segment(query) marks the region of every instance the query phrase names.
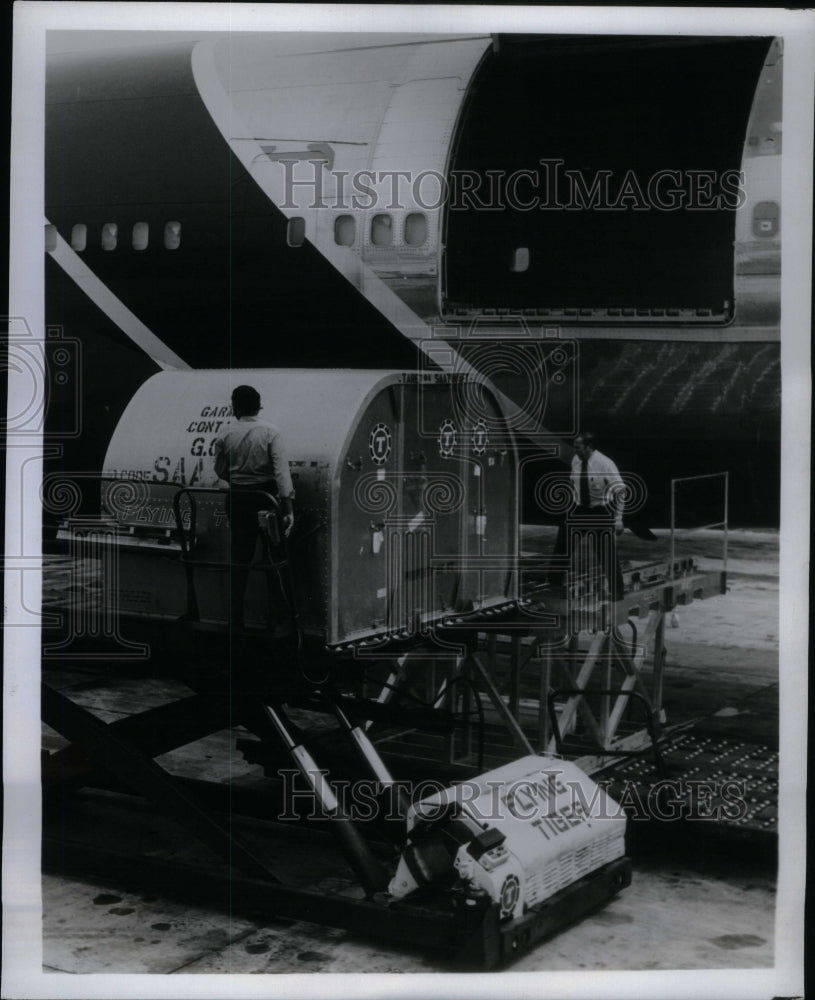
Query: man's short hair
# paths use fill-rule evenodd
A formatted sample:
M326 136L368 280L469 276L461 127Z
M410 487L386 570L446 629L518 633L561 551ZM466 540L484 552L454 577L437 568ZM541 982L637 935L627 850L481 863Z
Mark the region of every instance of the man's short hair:
M578 434L575 439L580 438L582 439L585 445L596 449L596 435L591 431L583 431Z
M239 412L249 415L254 415L260 410L260 396L258 392L254 387L247 385L240 385L233 390L231 397L233 412L241 411Z

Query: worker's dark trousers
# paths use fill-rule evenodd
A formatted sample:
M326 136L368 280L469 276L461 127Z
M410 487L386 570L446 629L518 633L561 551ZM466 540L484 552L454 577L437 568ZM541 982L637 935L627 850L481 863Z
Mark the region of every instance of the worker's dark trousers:
M577 506L567 518L565 522L559 525L553 556L574 556L569 550L569 536L572 531L579 531L581 535L591 533L597 536L593 541L596 550L601 556L603 563L602 569L607 579L611 598L616 601L623 597L624 587L622 574L617 553L617 542L615 530L615 515L604 507L587 507ZM562 574L550 574L550 578L555 585L561 585L565 582Z
M258 512L270 509L272 505L265 494L276 493L276 483L261 485L252 489L242 490L236 487L230 490L228 507L231 545L230 608L230 621L234 627L242 627L244 620L244 600L250 572L249 565L253 559L259 537L258 520Z

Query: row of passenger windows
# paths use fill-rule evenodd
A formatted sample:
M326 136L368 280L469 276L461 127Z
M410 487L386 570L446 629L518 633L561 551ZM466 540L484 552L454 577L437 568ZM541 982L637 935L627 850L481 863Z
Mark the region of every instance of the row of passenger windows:
M393 216L384 212L371 216L369 233L371 243L375 246L385 247L397 242L395 232L396 228ZM422 213L410 213L405 217L402 238L406 246L419 247L427 242L428 232L427 217ZM357 236L357 218L349 213L335 217L333 234L335 245L351 247L355 244ZM289 247L301 246L305 241L305 219L301 217L291 217L287 225L287 240Z
M109 222L102 225L99 244L102 250L110 251L115 250L125 235L116 223ZM150 241L150 228L148 222L138 222L133 225L130 235L130 244L134 250L141 251L147 249ZM163 228L163 245L165 249L174 250L179 248L181 241L181 223L177 221L168 221ZM71 227L70 246L74 251L81 252L87 250L89 235L88 226L84 224L76 224ZM46 251L53 252L57 247L57 226L48 223L45 228Z
M389 246L396 242L394 218L390 214L380 213L370 217L370 240L373 245L381 247ZM416 212L405 216L402 238L406 246L419 247L426 243L428 235L427 217L422 213ZM336 217L334 224L334 240L337 245L350 247L355 244L357 236L357 219L354 215L344 214ZM102 250L114 251L125 236L117 223L109 222L102 225L99 244ZM306 236L305 218L301 217L292 217L287 222L287 242L290 247L303 246ZM146 222L136 222L129 235L131 248L138 251L146 250L150 242L150 225ZM181 241L181 222L169 221L163 227L163 245L165 249L174 250L179 248ZM78 253L87 250L89 235L88 226L80 223L72 226L70 237L71 248ZM57 226L48 224L45 231L46 250L51 253L57 248Z

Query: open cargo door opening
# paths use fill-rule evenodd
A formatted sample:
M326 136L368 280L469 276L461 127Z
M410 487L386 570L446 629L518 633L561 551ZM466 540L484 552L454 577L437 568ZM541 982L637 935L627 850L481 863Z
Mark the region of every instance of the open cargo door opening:
M459 126L450 167L442 311L448 318L516 314L549 318L559 322L729 322L734 314L734 247L736 210L745 198L741 170L749 115L771 38L624 38L500 36L479 69Z

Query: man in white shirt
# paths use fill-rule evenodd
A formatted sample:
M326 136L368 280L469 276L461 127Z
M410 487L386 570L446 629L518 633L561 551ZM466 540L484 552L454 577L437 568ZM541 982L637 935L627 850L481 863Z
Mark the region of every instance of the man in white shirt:
M595 438L591 432L585 430L574 441L575 453L572 460L570 477L574 495L575 507L568 516L567 523L559 528L554 551L554 555L565 555L567 551L567 526L579 527L583 530L596 527L597 533L610 536L610 546L601 546L600 551L610 550L613 554L613 564L604 566L612 599L617 601L622 597L624 588L621 570L617 556L615 536L623 532L624 483L614 462L596 449Z
M284 533L288 537L294 522L293 503L294 491L287 459L279 430L257 417L262 405L257 389L247 385L237 386L231 396L235 421L215 443L214 460L216 475L230 484L229 518L230 522L232 575L231 600L231 618L233 626L243 626L243 602L251 562L258 539L258 512L270 506L261 493L276 495L283 515Z

